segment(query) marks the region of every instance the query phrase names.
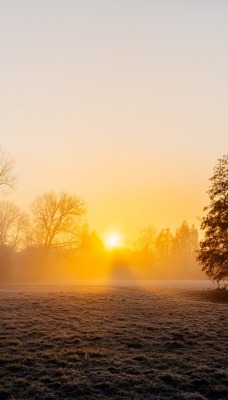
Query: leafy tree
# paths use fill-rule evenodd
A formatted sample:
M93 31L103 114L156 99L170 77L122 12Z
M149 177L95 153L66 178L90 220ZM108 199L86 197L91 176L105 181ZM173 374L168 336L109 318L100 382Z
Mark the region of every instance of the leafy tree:
M205 230L204 238L200 243L200 248L197 259L202 266L202 270L207 274L210 279L218 283L222 280L228 280L228 153L218 160L218 162L215 167L213 176L210 178L211 184L207 193L208 193L210 201L209 205L203 209L207 211L207 215L201 219L201 229Z
M32 240L33 243L49 250L53 248L68 247L66 248L77 247L82 233L83 224L82 223L82 218L86 213L84 202L81 198L64 192L58 194L51 191L36 198L32 205L33 221L34 226Z
M10 189L14 188L15 184L16 178L12 173L12 171L14 167L14 161L9 155L6 151L5 152L1 146L0 148L0 191L4 193L8 191Z

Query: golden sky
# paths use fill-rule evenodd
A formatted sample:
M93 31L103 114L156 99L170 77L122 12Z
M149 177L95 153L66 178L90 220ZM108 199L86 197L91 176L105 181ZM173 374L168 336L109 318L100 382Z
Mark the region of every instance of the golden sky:
M0 123L0 144L12 154L16 162L15 171L19 178L17 189L9 198L26 210L36 196L50 190L63 190L82 196L87 202L90 230L96 229L101 235L110 230L119 230L128 241L135 237L145 225L152 224L160 228L168 226L175 229L185 218L189 223L196 223L207 200L206 192L213 167L218 159L227 151L228 137L228 74L228 27L227 22L228 2L199 1L95 0L42 0L38 2L9 0L0 3L0 50L1 54L0 73L1 86L0 97L1 114Z

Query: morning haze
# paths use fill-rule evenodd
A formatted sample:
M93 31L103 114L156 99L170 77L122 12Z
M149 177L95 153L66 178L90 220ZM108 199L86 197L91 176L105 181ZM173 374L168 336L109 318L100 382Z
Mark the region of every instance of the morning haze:
M90 226L102 235L114 225L128 238L135 239L139 230L149 222L161 228L168 226L173 228L185 219L195 224L205 204L209 173L227 144L227 67L228 57L226 44L228 33L225 15L228 7L224 1L217 5L210 2L167 2L129 1L121 2L91 1L47 1L34 4L28 1L1 3L1 111L1 143L15 158L17 164L16 171L19 177L18 190L10 197L27 209L34 197L48 190L65 190L82 195L87 201Z
M228 298L228 112L228 2L204 0L38 0L0 0L0 337L0 400L98 400L107 399L164 400L228 400L228 312L227 308Z

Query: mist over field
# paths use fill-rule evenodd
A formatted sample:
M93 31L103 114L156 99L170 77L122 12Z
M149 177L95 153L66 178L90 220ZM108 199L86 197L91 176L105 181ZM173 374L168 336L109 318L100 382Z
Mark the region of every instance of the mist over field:
M63 282L76 283L82 280L101 280L105 281L114 280L129 280L136 281L156 279L206 279L196 258L199 247L198 231L195 226L190 226L185 220L173 233L167 228L157 232L153 226L148 226L141 230L134 243L128 246L123 246L121 242L114 243L118 238L117 234L111 234L107 241L101 239L95 231L91 232L79 225L80 229L76 229L76 234L73 238L72 243L68 243L68 237L66 227L61 230L61 243L54 227L50 224L48 230L46 226L53 217L51 213L44 221L41 229L39 242L25 242L23 248L13 247L10 242L0 245L0 283L12 283ZM14 232L9 229L10 221L7 227L9 239L14 236ZM45 238L50 236L54 238L51 243L45 242ZM36 235L36 226L31 231L31 235ZM62 216L54 215L59 221ZM70 224L68 229L74 229ZM49 206L48 202L45 206Z

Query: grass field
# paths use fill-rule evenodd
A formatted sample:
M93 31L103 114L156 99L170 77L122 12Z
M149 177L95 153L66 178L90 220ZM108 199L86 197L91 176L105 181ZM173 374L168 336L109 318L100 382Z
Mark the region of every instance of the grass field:
M135 287L112 285L108 287L58 286L0 286L0 399L20 400L33 399L168 399L228 399L228 322L227 291L216 292L209 289L210 283L187 284L175 283L162 283Z

